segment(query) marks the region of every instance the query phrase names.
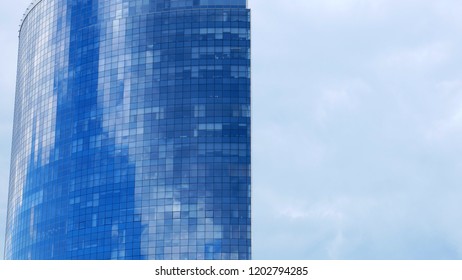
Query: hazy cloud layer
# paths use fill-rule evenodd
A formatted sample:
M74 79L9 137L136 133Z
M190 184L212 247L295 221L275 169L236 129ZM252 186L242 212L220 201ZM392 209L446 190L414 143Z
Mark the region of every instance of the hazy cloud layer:
M461 52L462 6L458 1L368 1L353 0L309 1L304 0L282 1L253 0L253 165L253 229L254 259L292 258L309 259L458 259L462 257L462 207L459 202L461 196L462 108Z

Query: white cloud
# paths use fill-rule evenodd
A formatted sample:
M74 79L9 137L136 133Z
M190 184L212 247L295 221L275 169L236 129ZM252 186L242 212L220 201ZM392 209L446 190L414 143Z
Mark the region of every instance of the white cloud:
M433 109L429 114L430 115L429 120L424 129L423 135L429 144L453 146L457 142L462 140L462 81L457 79L455 80L444 80L436 84L434 92L435 97L432 105Z
M440 192L422 185L421 189L403 185L401 190L376 193L371 189L363 189L363 194L348 194L338 189L339 194L328 199L324 199L316 194L299 194L297 198L275 194L267 196L269 207L265 209L272 217L270 230L266 231L267 235L254 239L257 245L261 242L270 242L283 257L289 252L296 257L304 256L305 259L359 259L368 258L372 259L395 258L405 259L452 258L461 258L462 242L457 220L461 217L460 213L454 214L459 208L456 202L459 193ZM275 240L287 240L281 243L272 242ZM433 201L429 206L427 201ZM268 235L269 231L275 234Z
M433 123L433 125L429 131L428 130L426 135L429 140L442 140L448 137L454 136L455 133L459 134L458 140L462 131L462 104L460 104L458 109L454 112L446 119L439 120Z
M370 90L367 84L360 80L352 80L350 81L342 82L338 85L329 85L329 81L325 82L316 93L319 95L314 103L314 105L311 109L314 115L314 119L317 120L317 124L324 127L329 120L335 120L335 118L343 118L347 115L362 109L360 107L363 98L368 94Z
M279 215L280 217L298 221L309 220L317 220L328 221L332 222L337 223L341 222L345 217L345 213L341 207L345 202L338 198L334 201L315 202L310 206L304 205L294 205L293 201L289 203L284 205L280 205ZM303 204L307 204L306 198L304 198Z
M277 0L270 3L268 1L260 0L254 0L249 2L252 9L256 10L268 8L273 9L285 17L284 20L291 18L298 21L302 20L306 22L317 22L331 20L338 21L338 20L342 21L358 15L372 19L376 19L387 10L389 1L379 0L370 1L368 0L319 0L315 1L297 0L293 0L289 2Z
M448 43L437 42L422 46L411 48L404 48L397 50L395 50L382 56L379 60L379 65L382 67L381 71L386 71L388 70L383 68L389 68L389 70L401 72L406 71L426 71L431 70L435 67L446 62L451 58L452 48Z

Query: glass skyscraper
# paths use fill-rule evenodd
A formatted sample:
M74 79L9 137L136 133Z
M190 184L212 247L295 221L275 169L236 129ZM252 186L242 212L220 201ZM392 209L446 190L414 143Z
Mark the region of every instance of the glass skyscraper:
M6 259L247 259L251 258L250 164L250 13L245 0L40 0L31 4L21 23L19 38L19 52L5 254Z

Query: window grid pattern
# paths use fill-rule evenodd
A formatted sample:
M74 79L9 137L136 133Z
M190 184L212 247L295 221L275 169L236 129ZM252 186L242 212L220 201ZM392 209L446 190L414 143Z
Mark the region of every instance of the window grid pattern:
M32 8L21 26L16 97L5 257L9 259L251 259L250 219L250 13L244 1L220 0L196 1L131 1L125 0L103 1L42 0Z

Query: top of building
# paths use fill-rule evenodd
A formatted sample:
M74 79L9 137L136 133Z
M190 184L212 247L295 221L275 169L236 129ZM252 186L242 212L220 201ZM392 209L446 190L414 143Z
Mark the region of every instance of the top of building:
M152 4L156 7L156 11L163 11L179 9L201 7L215 8L226 7L235 7L233 8L241 7L239 8L247 7L248 0L149 0L150 4ZM34 0L29 5L24 13L20 23L20 30L23 23L29 14L42 0ZM139 1L141 0L134 0Z
M29 13L38 3L42 1L43 0L34 0L36 1L32 1L26 9L24 13L23 12L23 16L20 21L20 26L21 28L22 24Z

